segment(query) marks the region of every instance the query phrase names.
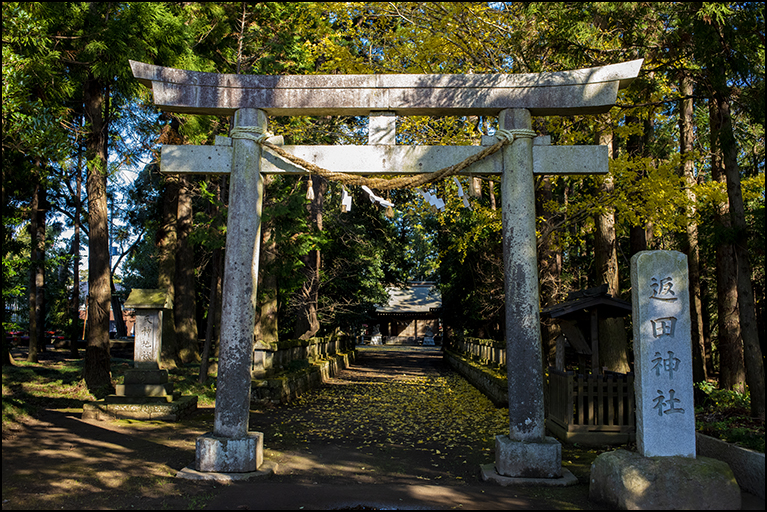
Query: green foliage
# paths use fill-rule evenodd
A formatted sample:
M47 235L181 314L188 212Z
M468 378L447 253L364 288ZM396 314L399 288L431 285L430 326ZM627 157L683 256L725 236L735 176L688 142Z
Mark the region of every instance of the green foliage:
M702 391L705 397L700 405L696 406L696 428L699 432L764 453L765 449L765 435L764 422L757 421L749 415L751 401L749 392L742 393L734 390L717 389L716 385L710 382L695 383L695 387Z
M748 410L750 407L750 396L748 392L742 393L735 390L718 389L714 383L708 382L699 382L694 385L705 394L705 398L702 404L702 408L715 409L722 409L735 408Z
M318 316L323 326L323 332L331 332L336 326L347 332L354 332L361 324L369 321L374 304L382 304L388 300L385 289L386 284L399 281L402 277L392 255L403 247L394 227L379 206L371 203L362 191L350 191L353 195L352 211L344 213L340 211L341 185L331 183L325 198L325 212L323 216L323 235L325 242L322 246L322 265L318 310Z

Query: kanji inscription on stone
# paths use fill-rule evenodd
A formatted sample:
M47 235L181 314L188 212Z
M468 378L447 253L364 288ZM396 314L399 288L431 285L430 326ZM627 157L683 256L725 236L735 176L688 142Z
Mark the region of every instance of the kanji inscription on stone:
M159 368L159 364L161 343L161 334L162 311L158 309L151 309L149 310L139 310L136 316L136 320L134 346L134 355L135 367L141 369L155 369Z
M695 457L695 426L692 373L691 331L689 303L687 259L684 254L674 251L644 251L633 256L631 262L632 299L634 332L637 450L644 456L679 456Z

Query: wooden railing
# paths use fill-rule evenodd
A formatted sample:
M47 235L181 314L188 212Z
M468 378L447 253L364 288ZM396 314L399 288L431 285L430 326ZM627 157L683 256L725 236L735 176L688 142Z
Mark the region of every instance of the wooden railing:
M547 426L559 437L567 440L597 443L604 442L626 442L632 438L635 431L634 374L576 375L571 372L562 372L549 367ZM604 434L624 434L624 436L604 435Z
M485 365L497 368L505 367L506 363L506 348L505 343L493 340L466 337L459 339L451 339L449 343L449 348L454 351L471 358Z

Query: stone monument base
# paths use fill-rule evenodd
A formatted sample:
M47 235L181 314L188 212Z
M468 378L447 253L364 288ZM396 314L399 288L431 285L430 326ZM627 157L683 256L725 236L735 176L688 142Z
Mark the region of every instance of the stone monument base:
M215 481L221 483L230 483L238 481L246 481L268 479L274 474L279 464L273 461L265 460L257 471L242 473L204 472L198 471L191 467L187 467L178 472L176 477L191 480Z
M538 443L512 440L508 435L498 435L495 440L496 460L495 468L498 474L502 476L517 478L558 478L562 477L561 458L561 444L553 437L544 437L543 441Z
M713 510L741 508L741 493L733 473L727 464L721 461L704 457L693 458L677 456L659 457L644 457L634 452L618 450L599 455L592 464L589 494L589 499L620 509L684 509Z
M125 419L171 421L178 421L195 412L197 407L197 396L157 397L125 397L113 395L102 401L83 404L83 419L106 421L117 419Z
M231 438L216 436L212 433L207 433L197 438L196 445L196 454L195 469L200 472L239 473L246 473L255 472L263 464L263 433L257 432L248 432L246 436L241 438Z
M83 419L107 420L116 419L179 421L196 410L198 396L183 396L178 392L173 392L173 384L168 382L168 371L155 368L138 368L127 370L124 375L124 384L115 385L116 393L108 396L104 400L83 405ZM155 364L145 363L151 366Z
M564 468L561 469L561 477L557 478L531 478L509 477L498 474L494 463L480 465L480 476L482 480L495 483L502 486L532 486L555 487L562 487L574 485L578 484L578 479L568 470Z

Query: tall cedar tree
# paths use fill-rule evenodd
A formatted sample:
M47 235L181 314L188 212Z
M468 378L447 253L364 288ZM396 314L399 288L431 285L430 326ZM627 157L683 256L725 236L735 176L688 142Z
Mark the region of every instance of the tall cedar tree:
M111 278L107 203L108 151L111 112L125 102L133 100L139 88L129 69L128 58L169 65L186 50L184 25L164 3L61 3L28 4L29 14L39 20L56 43L58 71L74 84L72 102L81 99L86 122L85 137L87 170L86 187L88 198L89 258L88 337L83 375L89 390L101 393L111 388L109 344L109 314L111 294L110 283Z

